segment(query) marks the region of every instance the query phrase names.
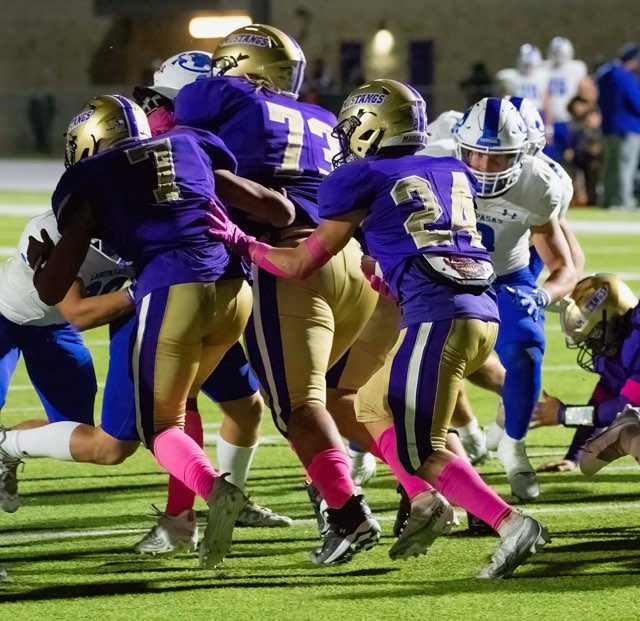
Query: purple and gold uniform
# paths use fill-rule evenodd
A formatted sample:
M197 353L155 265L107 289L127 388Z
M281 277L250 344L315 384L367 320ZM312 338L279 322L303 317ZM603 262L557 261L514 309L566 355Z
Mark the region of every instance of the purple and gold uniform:
M274 189L285 187L289 198L297 207L297 222L311 225L318 223L317 208L317 189L321 180L332 171L332 157L337 149L337 143L331 135L337 120L332 113L316 105L299 102L290 97L259 86L243 78L222 76L197 81L184 87L175 99L175 117L178 124L205 129L219 136L238 161L237 174Z
M598 404L598 426L608 426L623 409L627 404L636 407L640 406L640 304L629 312L626 332L622 345L615 356L595 356L594 361L594 370L601 376L592 398ZM612 404L603 408L607 394L610 400L615 398L619 401L617 405Z
M400 157L372 156L343 165L324 182L319 193L320 217L327 219L338 218L347 212L366 209L368 213L362 224L368 251L377 260L402 312L400 336L384 366L361 393L361 409L377 411L383 408L393 415L402 463L409 472L415 472L436 448L444 448L446 433L461 381L480 366L492 349L496 338L498 315L494 294L489 285L492 273L487 252L481 243L475 224L474 181L465 165L454 159L407 155ZM463 277L459 283L438 274L442 270L449 276L465 272L464 264L486 270L483 284L472 285Z
M210 199L215 197L214 169L235 170L235 160L221 141L210 133L188 128L177 128L159 138L133 141L78 162L64 173L51 201L62 232L68 215L81 200L89 203L100 237L124 259L132 262L137 276L135 337L131 339L131 371L134 382L137 438L131 425L122 425L122 421L103 421L103 427L120 429L115 437L122 440L142 439L146 443L160 428L183 423L186 399L194 395L225 353L240 338L249 314L250 292L243 279L224 279L230 256L222 244L210 239L205 215Z
M361 248L353 240L345 249L303 283L279 278L259 269L254 270L254 302L253 315L246 333L247 348L251 364L267 394L277 427L286 434L288 415L299 406L311 403L324 405L326 400L326 371L345 353L373 312L377 298L360 271ZM331 135L337 120L333 114L315 105L303 103L239 77L221 76L195 82L182 88L175 102L176 123L208 129L221 137L238 160L238 174L271 188L284 188L297 209L294 224L280 231L261 225L255 234L272 233L268 240L275 246L296 246L310 233L318 222L317 192L321 182L332 169L331 161L339 147Z

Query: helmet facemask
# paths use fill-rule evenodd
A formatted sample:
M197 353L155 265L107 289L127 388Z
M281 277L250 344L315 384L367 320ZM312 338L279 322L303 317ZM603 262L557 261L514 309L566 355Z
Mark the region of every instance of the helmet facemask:
M342 120L334 129L332 136L338 139L340 146L340 150L332 161L334 169L345 163L359 159L369 155L375 154L378 150L378 146L384 135L385 131L381 129L376 132L374 129L365 130L358 138L357 142L367 145L366 151L362 146L358 147L354 150L353 146L355 133L362 124L361 118L366 114L374 114L363 110L360 110L357 116L350 116Z
M611 358L618 355L628 331L628 321L629 313L622 316L613 316L609 320L605 309L602 321L597 323L584 340L576 345L567 344L568 349L578 349L577 363L584 371L595 372L595 359L600 357Z
M484 198L496 197L501 195L514 185L518 181L521 172L523 155L525 154L526 150L521 149L510 151L497 152L461 144L456 143L456 153L457 157L467 164L476 178L477 182L476 188L478 196ZM495 172L487 172L481 171L473 167L469 161L472 152L491 155L504 155L508 157L505 168L501 171Z

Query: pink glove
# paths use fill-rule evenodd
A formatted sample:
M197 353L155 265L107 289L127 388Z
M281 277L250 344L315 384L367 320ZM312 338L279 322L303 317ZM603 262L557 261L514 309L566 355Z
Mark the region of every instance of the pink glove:
M250 258L250 246L256 242L255 238L246 234L236 225L230 220L223 206L218 203L214 200L210 200L210 212L205 214L210 226L208 231L212 238L223 243L233 253Z

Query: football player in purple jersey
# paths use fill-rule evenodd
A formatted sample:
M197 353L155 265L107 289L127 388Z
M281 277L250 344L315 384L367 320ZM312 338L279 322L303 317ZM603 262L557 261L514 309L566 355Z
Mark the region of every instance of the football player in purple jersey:
M130 345L131 373L135 388L135 411L111 409L98 428L63 421L35 429L3 432L0 444L1 458L49 456L64 460L105 464L120 463L134 452L141 441L152 451L158 463L209 504L208 524L200 548L201 566L214 568L229 551L234 524L247 499L239 489L216 473L201 447L182 431L187 400L196 396L202 383L241 334L250 311L250 291L244 278L225 278L229 256L223 245L208 238L206 214L211 203L224 194L231 203L258 214L264 209L293 211L293 205L282 195L235 176L236 161L220 140L206 131L181 127L154 139L143 111L124 97L115 95L93 98L71 122L66 135L66 170L51 199L61 238L55 246L44 230L42 242L31 240L27 257L34 270L34 284L43 303L56 304L63 298L76 277L92 238L97 237L108 243L121 258L132 262L137 282L135 297L137 322ZM107 390L118 392L118 383L107 378Z
M637 460L640 456L640 444L636 438L639 418L636 407L640 406L640 306L637 298L625 283L614 274L600 273L582 279L573 291L561 315L561 327L569 347L578 349L578 364L581 368L599 374L599 379L586 405L567 405L556 397L545 394L545 399L535 407L533 422L535 427L559 424L577 429L569 452L562 461L565 469L573 469L579 464L584 474L593 474L610 462L625 454L632 454ZM593 439L594 431L607 427L607 431Z
M339 166L323 183L319 192L320 224L303 243L294 248L275 248L243 233L219 207L210 216L211 234L277 277L305 280L346 245L359 227L363 231L368 251L377 261L402 313L400 338L362 401L376 411L385 410L393 417L400 459L406 470L423 478L446 498L481 518L499 532L502 541L492 560L478 575L483 578L502 578L510 575L520 564L549 541L547 530L538 521L515 510L490 489L468 462L446 449L446 436L461 381L480 366L494 347L498 325L498 311L491 283L496 276L475 225L475 180L464 163L452 158L433 158L414 154L424 144L426 119L424 102L412 88L392 80L376 80L353 91L342 106L335 132L342 146L335 163ZM437 495L433 496L430 533L420 532L426 547L445 529L445 507Z
M372 547L379 539L379 527L356 488L350 475L350 462L337 427L327 408L326 372L351 346L374 310L378 298L360 271L361 248L354 239L305 283L278 278L264 269L254 269L254 310L245 335L250 362L267 396L276 426L287 437L308 474L329 506L329 518L335 532L349 532L335 547L325 539L322 546L312 552L311 560L318 565L347 561L355 552ZM238 175L285 192L296 208L294 224L280 228L244 220L244 226L276 246L293 247L305 244L318 222L317 189L332 169L332 159L339 147L332 134L336 116L321 107L297 101L305 65L304 54L293 38L272 26L252 25L234 31L219 43L213 54L213 77L183 86L175 100L175 123L210 130L222 139L238 160Z
M244 491L249 473L259 442L259 428L264 406L257 379L250 368L243 347L239 342L230 348L209 378L204 381L201 390L218 404L224 415L216 444L218 466L222 472L229 472L229 480ZM155 72L152 86L134 88L134 97L146 113L153 136L165 133L174 126L174 99L182 86L211 76L212 53L193 50L179 53L167 59ZM191 550L198 539L198 530L193 509L196 495L174 478L170 476L165 511L158 511L156 523L135 546L136 552L155 555L172 555L182 550ZM251 498L242 510L237 522L238 526L270 527L291 525L291 519L257 503ZM188 400L185 419L185 432L202 446L204 439L203 425L196 398ZM231 262L227 269L227 275L251 278L250 272L238 257L231 257ZM274 211L271 215L273 225L288 225L290 214Z

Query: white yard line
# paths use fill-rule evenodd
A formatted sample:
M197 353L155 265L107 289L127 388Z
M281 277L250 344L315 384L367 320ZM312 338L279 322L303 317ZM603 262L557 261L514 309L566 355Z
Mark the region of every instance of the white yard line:
M2 546L14 545L40 541L51 541L80 538L93 538L126 535L141 534L147 532L148 528L129 528L125 529L94 529L53 532L28 531L24 532L1 532ZM593 513L600 511L640 511L640 502L629 502L627 503L586 503L578 505L550 507L539 507L527 506L526 513L536 515L540 514ZM313 526L317 524L315 518L293 520L292 526ZM395 521L395 511L391 514L374 514L377 520L384 523ZM457 509L458 518L464 523L465 514ZM458 530L464 530L463 526Z

